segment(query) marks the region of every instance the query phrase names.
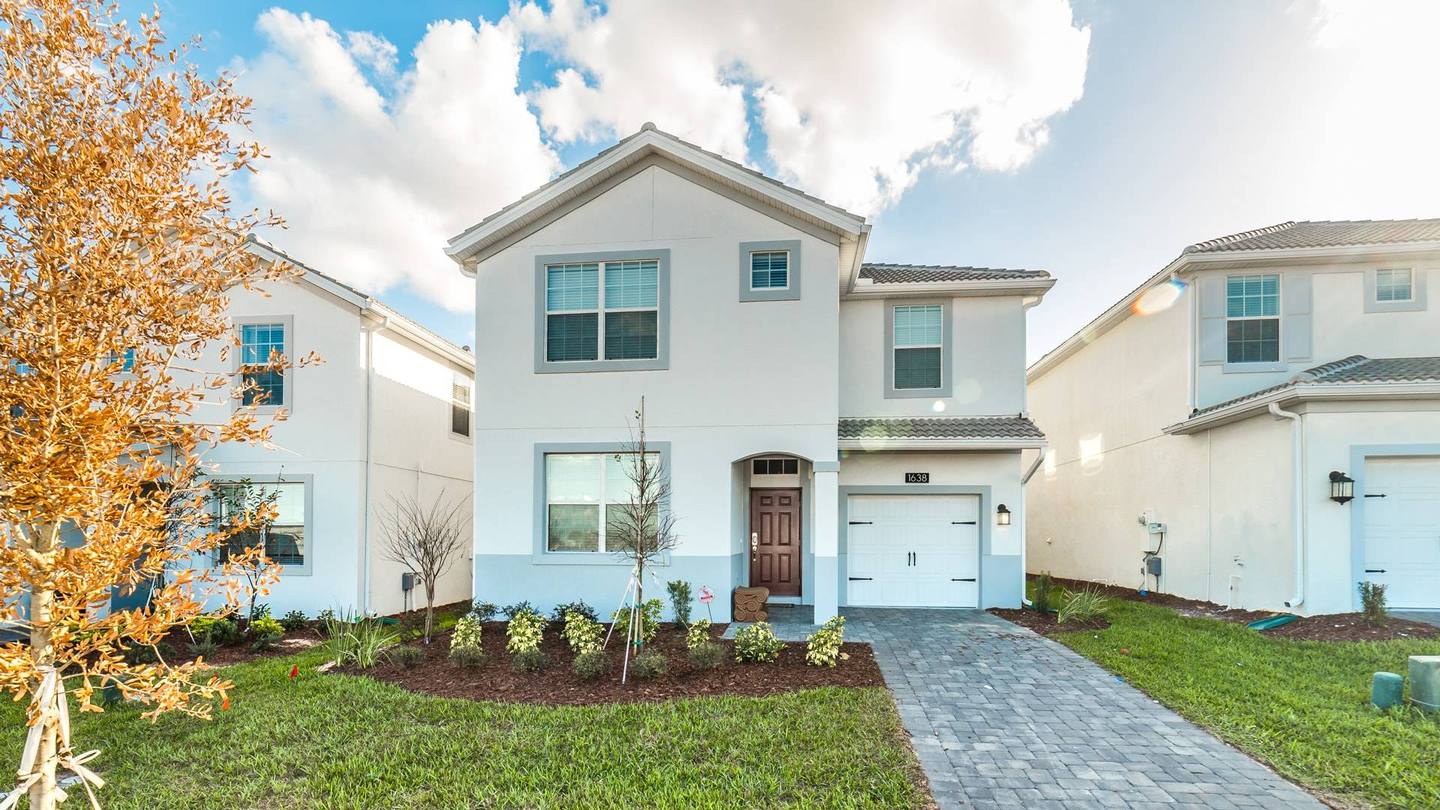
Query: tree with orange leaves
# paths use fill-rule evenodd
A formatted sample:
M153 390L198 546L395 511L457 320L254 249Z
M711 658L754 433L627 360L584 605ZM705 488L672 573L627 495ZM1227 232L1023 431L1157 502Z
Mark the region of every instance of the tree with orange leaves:
M29 733L15 790L0 801L4 809L28 794L31 808L49 810L66 797L57 784L57 769L75 771L89 794L104 783L84 764L97 753L75 754L69 734L68 711L101 711L95 692L106 687L147 706L149 719L172 710L206 718L231 687L199 661L139 663L126 650L155 647L173 629L185 625L209 603L241 604L247 587L233 574L248 558L237 553L215 566L216 548L267 515L213 522L199 455L218 442L266 442L271 426L255 421L244 381L198 367L207 345L220 344L222 356L236 350L227 312L227 292L291 272L282 266L261 267L245 246L251 230L275 218L233 214L224 181L264 157L258 145L236 139L247 126L249 105L226 78L206 80L166 43L154 17L127 26L113 6L96 0L0 0L0 455L0 623L28 637L0 647L0 688L28 704ZM135 609L110 609L111 596L152 586L147 604ZM237 398L226 418L206 424L197 405ZM275 371L293 366L278 354L268 360Z

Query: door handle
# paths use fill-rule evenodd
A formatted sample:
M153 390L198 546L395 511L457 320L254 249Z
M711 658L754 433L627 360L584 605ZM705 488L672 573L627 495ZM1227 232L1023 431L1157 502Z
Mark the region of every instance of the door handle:
M848 577L848 581L871 581L874 579L871 577Z
M1388 571L1385 569L1365 569L1365 573L1385 573Z
M975 582L978 580L975 578L952 578L951 581L954 582Z
M758 533L752 532L751 541L751 547L752 553L758 552Z

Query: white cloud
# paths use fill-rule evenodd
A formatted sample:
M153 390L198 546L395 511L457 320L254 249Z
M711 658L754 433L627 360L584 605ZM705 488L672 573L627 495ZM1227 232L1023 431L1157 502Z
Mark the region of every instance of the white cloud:
M1048 139L1048 121L1081 98L1086 70L1090 31L1075 24L1069 6L1061 0L936 2L883 6L849 1L822 6L794 3L726 4L664 0L614 0L603 11L575 0L557 0L549 13L530 3L510 15L531 42L571 65L533 95L548 134L560 142L601 140L635 131L645 120L739 161L747 157L746 91L753 91L770 158L782 177L831 202L872 213L898 200L926 167L1012 170L1026 163Z
M423 296L457 312L473 308L473 287L442 254L445 239L546 181L560 167L518 89L520 43L511 25L446 21L432 23L414 51L413 67L396 75L396 46L370 32L337 33L326 21L273 8L261 15L256 25L269 44L251 63L238 65L240 89L255 99L255 135L272 154L247 187L254 204L272 208L288 219L289 231L272 235L284 249L347 282L376 293L403 282Z

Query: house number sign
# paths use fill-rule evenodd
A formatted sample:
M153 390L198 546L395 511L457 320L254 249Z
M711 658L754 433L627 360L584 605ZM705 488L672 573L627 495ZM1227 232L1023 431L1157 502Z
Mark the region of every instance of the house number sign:
M928 484L930 481L930 474L927 472L907 472L904 476L904 480L906 484Z

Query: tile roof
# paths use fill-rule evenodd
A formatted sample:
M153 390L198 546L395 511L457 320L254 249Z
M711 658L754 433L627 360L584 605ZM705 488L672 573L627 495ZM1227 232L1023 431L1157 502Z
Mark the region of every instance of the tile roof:
M890 263L866 263L861 266L860 279L869 279L876 284L899 284L933 282L1032 279L1045 279L1051 277L1047 271L1018 269L996 269L965 266L896 264Z
M1370 358L1360 355L1353 355L1348 357L1305 370L1283 383L1272 386L1195 411L1191 419L1292 387L1300 387L1310 385L1361 384L1440 383L1440 357L1382 358Z
M923 440L1044 440L1044 435L1030 419L1019 415L999 417L927 417L905 418L843 418L839 419L838 436L840 440L888 439Z
M1411 219L1407 220L1317 221L1287 222L1212 239L1188 246L1182 253L1188 254L1233 251L1391 244L1440 240L1440 219Z

